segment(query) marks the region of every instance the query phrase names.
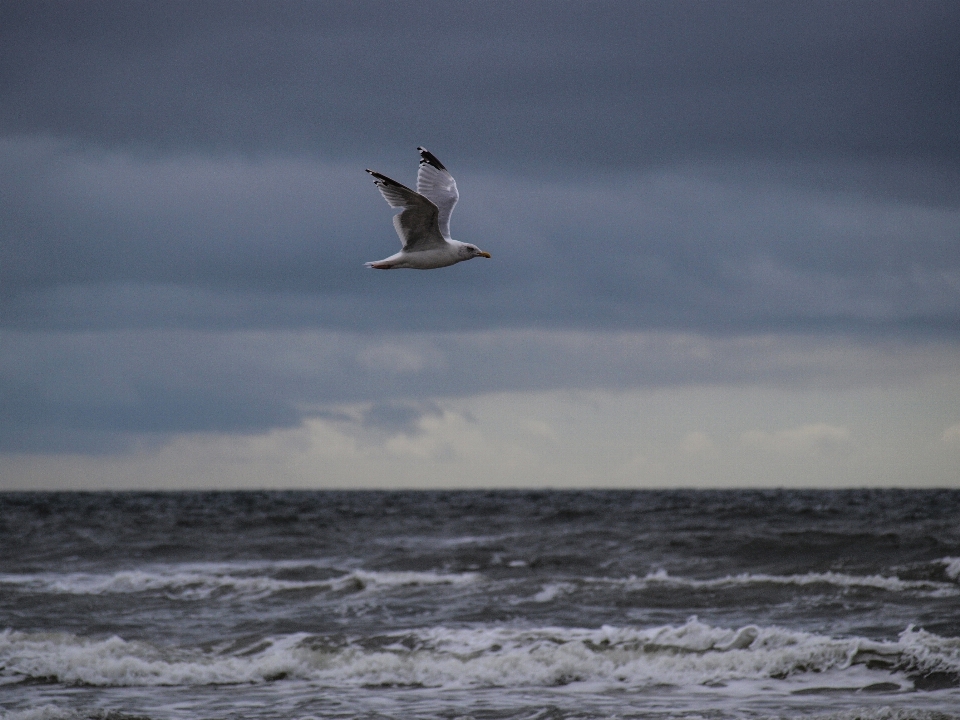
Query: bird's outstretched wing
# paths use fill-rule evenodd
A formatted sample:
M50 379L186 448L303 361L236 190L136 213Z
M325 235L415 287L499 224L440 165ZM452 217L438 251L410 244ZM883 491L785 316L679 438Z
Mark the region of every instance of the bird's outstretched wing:
M404 249L411 252L424 250L445 244L445 240L440 232L438 224L439 208L426 197L380 173L367 169L381 193L391 207L403 210L394 216L393 223Z
M456 182L449 172L435 156L423 147L418 147L420 159L417 181L417 192L428 199L436 205L439 211L438 220L439 231L445 239L451 239L449 223L450 217L459 197Z

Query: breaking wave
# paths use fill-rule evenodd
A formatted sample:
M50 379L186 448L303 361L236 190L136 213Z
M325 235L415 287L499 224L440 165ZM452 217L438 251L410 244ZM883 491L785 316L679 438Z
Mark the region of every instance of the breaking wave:
M750 573L745 573L712 579L692 579L673 576L662 570L641 577L631 577L621 581L629 588L638 588L654 584L664 584L681 586L691 588L717 588L763 584L802 586L817 585L828 585L846 588L864 587L894 592L911 591L919 591L942 595L960 595L960 588L952 583L929 580L904 580L894 576L871 575L863 576L828 571L786 575L777 575Z
M609 578L599 577L573 578L541 585L539 592L528 598L530 602L544 603L554 601L582 590L599 586L615 586L627 591L641 591L664 586L687 590L734 590L741 587L766 585L806 587L826 586L847 589L863 588L894 593L906 592L929 597L947 597L960 596L960 588L956 583L933 580L906 580L893 576L872 575L861 576L829 571L787 575L747 573L708 579L696 579L672 575L663 569L643 576L632 576L625 578ZM949 577L953 566L948 564L945 559L946 573ZM960 559L955 562L960 569Z
M228 642L208 649L165 647L113 637L99 640L61 633L28 633L8 630L0 634L0 682L42 681L99 686L199 685L273 682L288 679L310 680L325 685L451 687L549 687L581 682L634 688L661 684L706 685L744 680L779 679L796 688L813 676L822 684L825 673L840 672L846 679L864 686L884 682L890 691L914 690L913 680L934 674L960 679L960 638L944 638L911 626L894 641L878 642L860 638L834 638L773 627L717 628L692 618L682 625L642 629L606 626L595 630L559 628L498 628L476 629L433 628L373 637L320 636L301 633Z
M944 566L944 572L951 580L960 582L960 558L956 557L946 557L939 560Z
M33 592L59 594L88 595L158 592L180 600L204 600L214 596L241 596L248 599L262 598L281 591L312 590L319 592L355 592L407 587L438 585L459 585L473 582L477 577L477 573L451 573L355 570L344 572L314 563L281 563L205 563L149 566L143 569L125 570L105 574L81 573L0 574L0 585L14 586ZM276 575L314 570L319 576L306 579L292 579Z
M318 562L305 561L271 562L195 563L151 566L108 573L54 573L0 574L0 585L36 593L88 595L158 592L176 600L204 600L209 598L234 596L246 599L257 599L287 591L344 592L380 591L406 587L471 584L485 579L480 572L445 573L438 572L343 570ZM642 576L616 577L574 577L546 584L529 600L536 602L549 602L587 587L616 586L628 591L639 591L660 586L672 586L691 590L706 589L731 589L753 585L830 586L842 588L866 588L889 592L908 592L934 597L960 596L960 558L943 558L940 562L949 581L901 579L895 576L846 574L833 571L786 575L746 573L707 579L685 578L660 570Z

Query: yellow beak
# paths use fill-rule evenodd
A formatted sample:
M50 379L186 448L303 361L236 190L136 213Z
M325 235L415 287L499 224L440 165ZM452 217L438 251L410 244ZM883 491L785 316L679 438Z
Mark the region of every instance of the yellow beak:
M481 252L479 255L479 256L487 258L491 258L491 257L490 253L486 252Z

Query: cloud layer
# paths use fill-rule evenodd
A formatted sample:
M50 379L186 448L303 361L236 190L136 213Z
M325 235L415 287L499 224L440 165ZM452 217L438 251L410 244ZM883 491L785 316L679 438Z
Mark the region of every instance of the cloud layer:
M437 401L496 393L577 390L627 391L639 388L732 386L809 389L884 388L888 391L933 379L960 375L960 359L952 342L869 341L858 344L843 338L760 336L724 338L680 333L506 330L468 333L372 334L319 331L237 331L130 330L80 333L3 332L0 366L5 386L0 451L110 452L168 440L178 433L202 432L252 434L299 426L312 416L396 435L413 432L423 417L442 414ZM344 405L361 406L357 412L344 414Z
M960 6L952 2L680 2L633 3L189 3L114 2L3 4L0 14L0 450L9 457L137 457L210 435L242 444L305 432L339 447L387 448L438 461L456 432L469 439L495 434L478 408L551 393L631 393L723 387L743 393L779 387L797 395L851 387L911 404L898 388L960 383L960 95ZM362 265L397 248L389 211L362 169L369 167L413 184L417 144L431 148L455 174L462 197L452 220L454 236L492 251L493 259L432 272L370 273ZM771 456L798 449L839 459L858 458L860 412L795 415L785 406L776 421L727 434L677 420L676 457L719 458L732 447ZM649 448L608 452L627 479L630 467L677 467ZM531 444L515 457L538 457L531 447L564 435L535 413L517 425ZM957 416L928 406L937 453L953 447ZM593 405L560 404L585 424ZM689 401L690 419L709 410Z
M454 217L455 234L491 248L497 262L457 266L444 273L369 273L360 264L396 245L388 210L357 169L313 164L305 160L186 157L148 161L122 154L78 153L60 143L7 141L0 146L5 168L4 244L11 260L0 268L5 298L0 318L7 327L68 328L157 325L273 327L277 324L345 328L429 330L502 327L653 328L754 331L810 329L957 332L960 298L960 207L888 201L860 194L800 189L757 170L752 176L712 176L701 167L586 178L581 184L483 175L459 177L463 198ZM396 174L413 176L413 159Z
M952 2L807 2L674 2L567 4L536 2L420 3L405 7L365 1L351 4L231 2L178 6L140 2L6 4L0 24L5 72L0 117L5 133L68 136L87 142L161 150L180 149L311 152L334 158L383 157L385 148L406 149L412 136L460 151L461 162L537 173L544 163L575 172L583 165L616 169L706 155L839 156L943 159L959 158L960 105L953 90L960 79L959 9Z

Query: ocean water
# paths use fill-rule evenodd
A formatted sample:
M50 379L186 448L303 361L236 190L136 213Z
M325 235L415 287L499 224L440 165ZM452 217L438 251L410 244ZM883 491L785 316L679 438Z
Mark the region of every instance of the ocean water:
M0 719L391 718L429 719L678 718L960 718L960 491L644 491L545 492L0 493Z

